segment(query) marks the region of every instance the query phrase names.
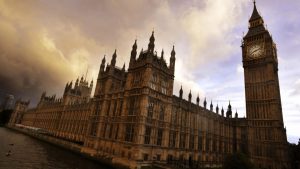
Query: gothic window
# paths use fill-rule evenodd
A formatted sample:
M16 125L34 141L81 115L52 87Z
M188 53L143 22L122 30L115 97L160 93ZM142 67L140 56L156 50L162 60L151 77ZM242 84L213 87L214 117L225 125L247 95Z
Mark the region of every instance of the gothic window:
M90 135L92 136L96 136L97 130L97 122L95 121L93 121L91 126Z
M176 135L175 131L171 130L170 129L169 140L169 146L170 148L174 148L175 147L176 139Z
M187 126L186 120L187 118L187 112L183 111L181 114L182 118L181 116L181 126Z
M137 86L140 85L140 84L142 80L141 76L142 78L142 73L140 72L136 72L134 75L133 86Z
M177 117L177 109L175 108L174 107L172 112L171 119L171 123L175 125L176 125Z
M205 145L206 151L210 151L210 141L207 137L206 142L206 147Z
M114 136L112 134L113 132L113 126L111 125L109 133L109 137L110 139Z
M162 105L161 104L159 116L159 120L163 121L164 119L164 117L165 107Z
M128 115L135 115L135 103L136 105L135 101L135 97L130 97L128 101L129 101L128 105L129 103L128 111Z
M211 151L216 152L217 150L217 145L216 140L213 140L213 146L212 144L213 150Z
M158 79L157 74L154 73L152 76L151 80L150 81L150 88L154 90L157 90L157 85Z
M112 135L110 134L111 128L112 127L108 124L107 124L105 133L104 137L106 138L110 136L108 135Z
M147 116L148 118L152 119L153 116L154 102L152 99L149 99L148 107L148 111Z
M113 116L115 116L117 108L117 101L114 101L113 108Z
M191 151L194 147L194 135L191 131L190 136L189 140L190 138L189 143L189 147Z
M201 151L202 151L202 134L203 133L199 132L198 137L198 150Z
M107 125L108 124L104 123L102 129L101 133L103 134L101 134L104 139L105 136Z
M118 111L119 111L118 115L121 116L123 103L123 99L122 101L121 99L120 104Z
M129 142L133 142L134 134L134 125L132 124L127 124L126 126L125 141Z
M164 129L158 129L157 141L157 145L161 146L162 142L163 130Z
M167 79L166 78L162 78L161 85L161 91L163 94L167 94L168 84Z
M180 141L179 148L185 148L185 133L181 133L180 136Z
M115 136L115 140L119 139L118 138L119 125L118 124L116 129Z
M145 132L144 143L145 144L150 144L151 132L151 127L150 126L146 126Z
M109 116L111 103L109 100L108 105L107 112L107 116Z

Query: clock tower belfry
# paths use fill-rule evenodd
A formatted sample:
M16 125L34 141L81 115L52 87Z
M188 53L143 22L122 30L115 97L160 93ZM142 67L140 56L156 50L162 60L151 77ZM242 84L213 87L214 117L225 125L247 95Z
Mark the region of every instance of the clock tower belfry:
M246 104L246 112L248 123L248 151L251 159L259 168L270 168L274 169L281 168L289 168L288 163L287 143L286 132L284 127L281 102L278 74L278 64L276 44L274 42L268 30L265 28L263 19L257 10L255 0L254 3L254 9L249 21L249 29L247 33L243 38L242 46L242 52L244 72Z

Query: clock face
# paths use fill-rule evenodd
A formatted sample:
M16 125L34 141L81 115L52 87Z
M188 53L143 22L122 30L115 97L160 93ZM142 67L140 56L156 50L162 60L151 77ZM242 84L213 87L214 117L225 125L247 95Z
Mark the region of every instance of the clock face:
M263 45L261 44L256 44L249 46L248 51L248 53L251 58L255 58L260 57L263 53Z

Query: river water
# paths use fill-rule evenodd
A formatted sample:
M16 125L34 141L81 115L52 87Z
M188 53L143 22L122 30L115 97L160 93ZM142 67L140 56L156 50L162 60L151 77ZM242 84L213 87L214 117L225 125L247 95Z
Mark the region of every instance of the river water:
M82 157L44 142L40 141L28 136L11 130L6 128L0 127L0 169L111 169L103 166L101 164L85 159ZM11 151L11 155L7 156L7 152Z

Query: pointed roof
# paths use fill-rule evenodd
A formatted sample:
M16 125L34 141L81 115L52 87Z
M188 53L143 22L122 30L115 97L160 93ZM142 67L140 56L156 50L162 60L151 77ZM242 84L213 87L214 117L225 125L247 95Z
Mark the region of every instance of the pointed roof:
M154 31L152 31L152 34L149 40L148 48L148 52L149 52L153 53L154 51L155 43L154 45L155 40L154 35Z
M137 48L137 40L136 38L132 48L135 49Z
M176 53L174 47L175 49L174 44L171 52L171 56L175 56Z
M251 16L249 21L251 21L262 18L259 13L256 7L256 3L254 0L253 4L254 2L254 8Z

